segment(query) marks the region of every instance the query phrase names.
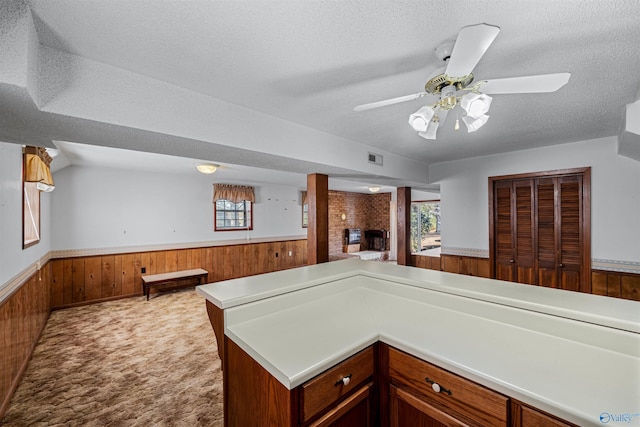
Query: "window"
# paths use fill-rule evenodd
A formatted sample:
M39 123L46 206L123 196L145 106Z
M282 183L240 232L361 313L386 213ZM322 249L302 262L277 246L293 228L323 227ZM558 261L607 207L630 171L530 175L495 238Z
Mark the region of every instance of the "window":
M231 230L253 230L252 217L252 202L244 200L239 202L232 202L225 199L221 199L214 202L215 220L214 231Z
M214 224L214 231L243 230L253 230L253 222L252 208L255 201L255 194L254 187L228 184L213 184Z
M40 242L40 192L37 187L37 183L33 182L23 182L23 248L25 249Z
M302 227L304 228L308 228L308 214L309 208L307 198L307 191L301 191L301 195L302 215Z
M441 247L440 230L441 221L440 212L440 201L422 201L420 202L412 202L411 207L411 252L418 252L425 251Z
M302 227L304 228L308 228L308 203L306 203L302 205Z
M23 250L40 242L40 192L43 191L49 192L55 189L49 166L52 159L43 147L23 147L23 173L22 177L23 195Z

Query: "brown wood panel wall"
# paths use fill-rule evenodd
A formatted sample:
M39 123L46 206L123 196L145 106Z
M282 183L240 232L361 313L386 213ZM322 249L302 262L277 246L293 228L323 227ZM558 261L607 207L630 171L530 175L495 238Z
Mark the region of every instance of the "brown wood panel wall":
M592 270L591 275L591 282L592 294L619 298L640 301L640 274L629 273L598 270ZM426 256L412 255L412 266L420 268L444 271L454 273L481 277L490 278L490 263L489 259L484 258L449 255L444 254L439 257L430 257Z
M444 271L454 273L488 278L490 275L490 268L489 259L474 257L442 254L440 257L433 257L416 255L412 255L412 266L421 268Z
M490 262L488 258L483 258L443 254L441 257L442 270L448 272L473 276L489 278L490 276Z
M209 273L208 282L213 282L281 270L306 265L307 255L307 241L303 240L271 242L146 252L54 259L51 263L51 308L55 309L120 298L142 295L141 275L143 267L146 275L198 268L206 269Z
M640 274L627 273L599 270L592 270L592 294L601 295L627 299L636 301L640 301Z
M416 255L411 255L411 265L415 267L434 270L441 270L441 257L428 256Z
M11 398L20 380L50 313L50 274L51 264L47 263L15 292L4 301L0 306L0 420L5 413Z

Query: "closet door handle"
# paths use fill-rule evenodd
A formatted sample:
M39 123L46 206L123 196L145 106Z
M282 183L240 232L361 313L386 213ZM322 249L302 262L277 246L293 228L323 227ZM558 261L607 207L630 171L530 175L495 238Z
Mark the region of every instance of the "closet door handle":
M514 259L510 259L509 262L510 263L515 263L515 260Z
M558 268L563 268L564 266L563 262L562 264L561 262L558 266L560 267Z

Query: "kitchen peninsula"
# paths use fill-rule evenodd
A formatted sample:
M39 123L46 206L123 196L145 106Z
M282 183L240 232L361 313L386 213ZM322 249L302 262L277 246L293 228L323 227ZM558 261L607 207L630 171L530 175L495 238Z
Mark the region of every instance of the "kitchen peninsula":
M223 365L225 425L230 426L452 425L581 425L602 425L602 417L630 416L631 425L640 425L640 341L640 305L636 302L368 261L345 260L199 286L196 291L206 298L207 308L216 336Z

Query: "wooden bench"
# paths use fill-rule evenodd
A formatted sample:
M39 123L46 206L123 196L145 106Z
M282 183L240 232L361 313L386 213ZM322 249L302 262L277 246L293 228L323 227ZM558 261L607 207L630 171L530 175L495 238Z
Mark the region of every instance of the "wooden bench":
M173 283L177 284L180 281L185 280L191 280L189 281L197 280L198 284L204 284L204 282L208 276L208 271L203 269L192 269L190 270L185 270L165 273L141 276L142 280L143 288L147 301L149 300L149 292L151 287ZM195 283L191 283L183 286L193 286Z

